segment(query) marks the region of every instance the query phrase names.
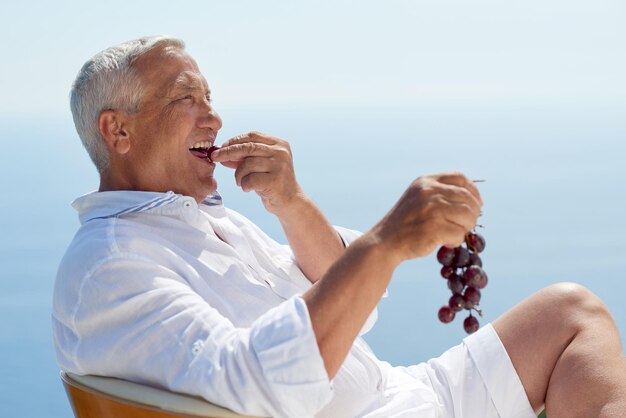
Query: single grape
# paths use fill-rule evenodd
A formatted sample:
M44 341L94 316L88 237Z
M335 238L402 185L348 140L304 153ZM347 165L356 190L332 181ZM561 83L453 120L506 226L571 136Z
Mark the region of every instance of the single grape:
M475 252L478 253L482 252L485 248L486 244L484 237L477 233L471 232L466 235L466 243L468 247Z
M454 258L453 262L456 267L461 268L467 266L470 260L470 254L468 250L466 248L462 247L456 247L455 250Z
M220 149L220 147L215 145L208 148L208 149L206 153L206 157L212 164L213 160L211 158L211 154L215 151L219 149Z
M477 289L473 287L467 287L463 294L463 298L465 302L465 309L471 309L475 306L479 304L481 296L481 292Z
M475 265L481 267L483 266L482 261L479 255L476 253L471 252L470 255L470 260L469 265Z
M456 274L454 274L448 278L448 288L452 291L453 295L455 293L462 293L463 290L465 286L462 281L461 277Z
M479 323L477 319L473 316L470 314L464 321L463 325L466 332L466 333L471 334L475 332L479 329Z
M450 266L443 266L441 269L441 276L446 279L448 279L451 275L455 274L456 269L454 267Z
M440 264L444 266L451 266L454 260L455 256L455 252L454 248L450 248L448 247L442 246L439 250L437 254L437 258Z
M477 286L474 286L478 289L482 289L486 287L488 283L488 277L485 271L483 269L480 281Z
M453 311L458 312L464 309L465 305L465 302L462 295L457 293L457 294L452 295L449 301L448 305Z
M481 283L484 272L482 268L478 266L469 266L465 271L463 275L464 283L468 286L479 288L480 283Z
M456 313L447 305L443 305L439 310L438 312L438 316L439 320L443 323L449 323L453 321L455 317Z

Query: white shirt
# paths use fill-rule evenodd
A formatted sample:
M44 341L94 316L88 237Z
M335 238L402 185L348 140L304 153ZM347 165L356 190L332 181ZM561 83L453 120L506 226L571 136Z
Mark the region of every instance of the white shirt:
M213 195L198 205L193 198L170 193L116 191L91 193L76 200L73 205L79 213L81 226L62 260L55 285L52 320L57 359L61 369L79 374L105 375L163 387L170 390L199 396L243 414L279 417L393 417L410 407L419 408L423 417L435 417L436 396L427 382L377 359L362 338L358 337L333 382L329 381L315 338L306 305L300 295L312 285L298 267L290 247L276 243L245 217L222 206L220 195ZM357 232L335 227L347 245L359 236ZM377 319L374 311L361 331L366 333Z

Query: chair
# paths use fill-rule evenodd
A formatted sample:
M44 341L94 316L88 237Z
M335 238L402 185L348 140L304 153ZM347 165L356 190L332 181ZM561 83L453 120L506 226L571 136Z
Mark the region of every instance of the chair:
M179 394L119 379L96 376L79 376L71 373L61 372L61 378L76 418L222 418L246 418L246 417L210 403L200 398ZM539 417L545 418L545 410Z
M108 377L92 376L79 376L71 373L61 372L61 377L68 397L76 418L232 418L244 418L244 416L210 403L203 399L171 392L131 382Z

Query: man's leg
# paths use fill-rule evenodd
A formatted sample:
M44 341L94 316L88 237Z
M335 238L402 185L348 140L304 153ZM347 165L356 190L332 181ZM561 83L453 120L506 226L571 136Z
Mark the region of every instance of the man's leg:
M583 287L575 284L565 283L551 286L533 295L496 320L493 325L505 347L521 380L533 408L539 412L545 403L548 418L609 418L626 417L626 361L618 330L605 305L592 293Z

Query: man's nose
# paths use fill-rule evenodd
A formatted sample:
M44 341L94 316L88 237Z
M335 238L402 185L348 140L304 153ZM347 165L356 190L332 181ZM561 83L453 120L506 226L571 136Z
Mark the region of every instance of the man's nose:
M206 103L206 107L202 110L202 114L199 116L197 124L199 128L209 128L216 133L221 129L222 125L222 121L219 115L210 103Z

